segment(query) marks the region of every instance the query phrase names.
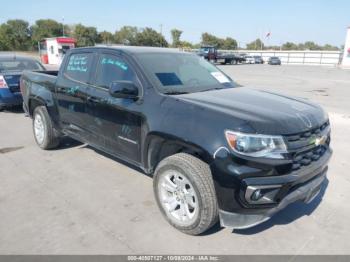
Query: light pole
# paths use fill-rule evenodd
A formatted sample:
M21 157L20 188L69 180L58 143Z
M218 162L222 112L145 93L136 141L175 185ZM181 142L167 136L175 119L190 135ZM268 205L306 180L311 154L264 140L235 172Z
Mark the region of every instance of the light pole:
M162 34L163 24L160 24L160 46L161 48L163 44L162 43Z
M65 35L64 32L64 17L62 17L62 35L64 36Z

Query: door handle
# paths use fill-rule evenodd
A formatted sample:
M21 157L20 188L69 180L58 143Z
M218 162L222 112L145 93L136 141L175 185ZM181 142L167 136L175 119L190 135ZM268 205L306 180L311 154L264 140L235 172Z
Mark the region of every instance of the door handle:
M99 101L97 97L89 96L88 95L87 100L88 102L93 103L98 103Z

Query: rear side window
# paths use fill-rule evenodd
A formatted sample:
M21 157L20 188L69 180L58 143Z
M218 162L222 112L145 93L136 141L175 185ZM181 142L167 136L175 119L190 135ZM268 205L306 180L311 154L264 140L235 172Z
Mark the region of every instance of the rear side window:
M25 59L27 60L16 59L12 59L14 60L0 60L0 72L7 71L18 71L29 70L33 71L38 70L44 70L44 69L37 61L33 60Z
M69 60L65 70L65 75L71 79L77 81L85 83L89 82L88 81L90 76L92 63L93 59L93 54L91 53L83 53L79 54L72 54L69 58Z
M108 89L113 81L129 81L136 82L136 75L128 63L123 59L115 55L107 54L102 54L99 59L96 78L96 85L100 87Z

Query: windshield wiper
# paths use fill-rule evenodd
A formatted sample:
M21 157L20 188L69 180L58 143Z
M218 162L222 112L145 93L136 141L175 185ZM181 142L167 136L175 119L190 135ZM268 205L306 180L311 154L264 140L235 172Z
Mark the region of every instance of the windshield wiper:
M172 95L187 94L190 92L180 91L169 91L164 93L165 94Z

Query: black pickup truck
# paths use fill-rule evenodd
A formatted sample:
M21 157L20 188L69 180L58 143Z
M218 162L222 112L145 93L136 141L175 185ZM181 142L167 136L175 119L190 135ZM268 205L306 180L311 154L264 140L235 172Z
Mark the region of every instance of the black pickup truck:
M61 136L69 136L140 168L146 173L153 176L154 194L161 212L171 225L188 234L200 234L220 220L222 226L239 229L251 227L263 222L290 203L297 201L309 202L318 194L326 179L327 166L332 153L330 146L330 123L327 115L319 106L305 100L237 86L233 80L213 65L194 54L159 48L133 47L97 47L72 49L66 55L59 72L25 72L21 79L21 89L23 94L25 111L33 118L33 131L36 142L43 149L57 148Z

